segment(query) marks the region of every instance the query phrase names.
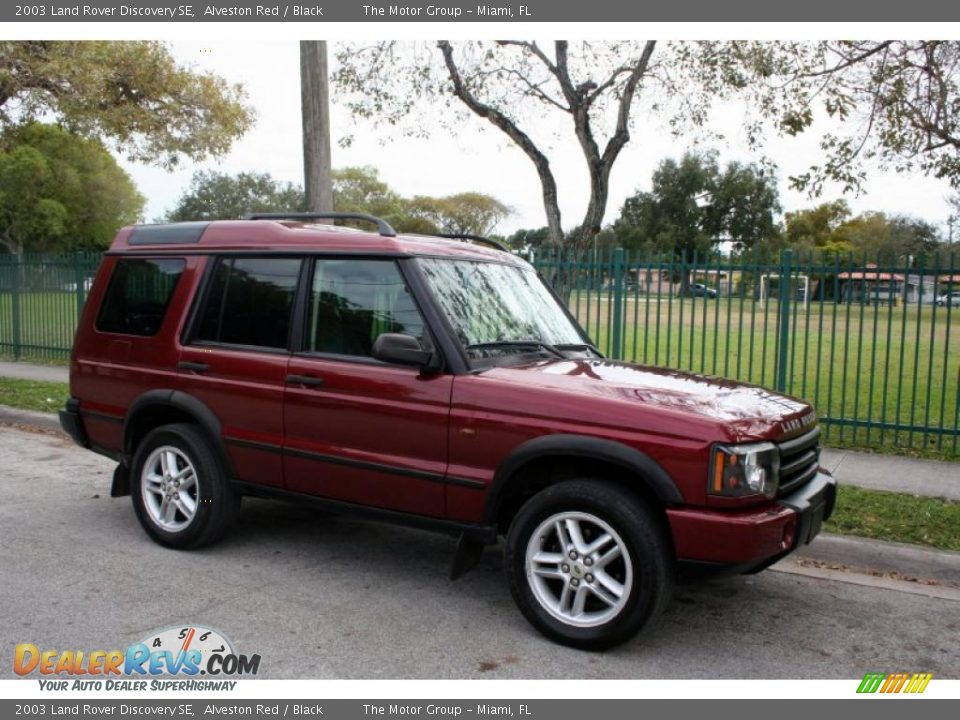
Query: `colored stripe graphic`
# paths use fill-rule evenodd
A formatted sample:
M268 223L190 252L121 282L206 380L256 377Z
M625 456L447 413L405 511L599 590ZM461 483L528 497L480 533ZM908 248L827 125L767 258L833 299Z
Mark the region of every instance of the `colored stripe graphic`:
M856 692L864 694L880 693L884 694L905 693L916 694L923 693L932 678L932 673L908 673L903 672L890 674L882 673L869 673L865 674Z

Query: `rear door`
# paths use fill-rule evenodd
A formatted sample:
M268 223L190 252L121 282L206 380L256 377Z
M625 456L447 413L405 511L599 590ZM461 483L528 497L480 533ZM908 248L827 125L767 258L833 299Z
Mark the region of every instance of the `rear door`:
M306 300L303 349L289 360L285 407L285 437L284 467L288 489L345 501L437 517L444 515L447 441L452 375L422 372L417 368L381 363L370 356L373 342L380 333L405 333L429 343L423 319L395 259L319 258L315 259Z
M236 475L242 481L280 487L284 486L282 457L283 429L283 397L289 357L290 334L296 290L303 260L291 257L260 257L244 255L210 258L215 265L209 275L200 305L180 355L178 389L199 399L212 410L222 425L222 434Z

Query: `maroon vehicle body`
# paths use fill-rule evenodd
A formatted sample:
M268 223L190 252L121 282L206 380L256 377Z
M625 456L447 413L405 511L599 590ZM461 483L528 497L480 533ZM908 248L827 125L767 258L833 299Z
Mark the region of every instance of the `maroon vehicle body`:
M80 444L119 460L113 493L129 493L128 468L139 438L159 423L188 420L199 424L222 454L232 480L242 493L318 498L487 542L493 542L540 468L604 467L615 480L632 485L663 513L676 560L748 571L762 568L814 536L833 508L835 483L819 465L819 434L813 409L804 402L745 384L596 357L548 358L480 370L468 368L432 310L421 308L446 363L438 370L312 354L294 346L274 351L191 342L189 330L215 258L222 255L410 259L421 257L464 259L527 266L523 259L474 243L418 236L397 237L308 223L255 220L122 229L106 254L91 291L76 338L70 368L72 396L61 422ZM147 337L99 330L97 318L115 266L124 258L181 259L183 268L157 332ZM776 497L739 499L708 494L712 450L718 443L774 442L780 450L781 487Z

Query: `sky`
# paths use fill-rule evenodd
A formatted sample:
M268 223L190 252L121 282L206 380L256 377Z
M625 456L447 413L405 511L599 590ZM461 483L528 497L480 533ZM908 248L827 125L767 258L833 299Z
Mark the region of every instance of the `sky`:
M369 123L356 124L334 98L332 105L333 167L369 165L378 169L382 179L404 196L423 195L441 196L467 190L492 194L514 210L495 231L507 234L519 228L545 225L539 181L530 161L499 132L472 116L455 138L438 126L429 140L390 137L390 132ZM223 157L198 163L183 163L172 173L158 167L121 161L148 200L145 219L154 221L174 206L196 170L267 172L280 180L302 183L302 163L298 41L251 42L243 40L170 42L171 51L179 63L215 72L230 81L243 83L257 115L256 125ZM863 195L846 197L855 213L873 210L917 216L945 229L949 210L945 199L950 193L947 183L917 174L901 175L871 167ZM613 169L606 223L614 221L625 198L639 189L648 190L653 169L664 157L678 157L691 146L688 141L674 138L655 122L636 131ZM557 178L564 227L578 224L586 207L588 183L583 158L572 134L570 121L558 113L544 117L541 129L560 133L549 155ZM787 187L786 177L805 171L819 152L815 133L793 138L770 138L764 151L779 167L781 202L787 212L841 196L839 188L828 186L819 201ZM716 145L722 160L756 161L740 135L737 108L720 106L710 124L723 129L727 141ZM349 148L340 148L336 140L348 132L356 138Z

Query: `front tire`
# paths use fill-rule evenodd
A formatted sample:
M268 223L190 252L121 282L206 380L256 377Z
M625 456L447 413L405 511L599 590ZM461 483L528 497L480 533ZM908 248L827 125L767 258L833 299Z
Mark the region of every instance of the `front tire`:
M239 497L230 485L222 464L203 432L194 424L183 423L162 426L149 433L139 445L134 455L131 471L131 495L137 517L147 534L159 544L176 549L191 549L210 544L219 539L234 522L239 509Z
M670 547L663 524L640 497L613 483L602 480L573 480L552 485L528 500L512 521L505 544L505 567L511 592L521 612L540 632L559 643L589 650L605 649L627 641L652 622L667 603L672 592L674 569Z

